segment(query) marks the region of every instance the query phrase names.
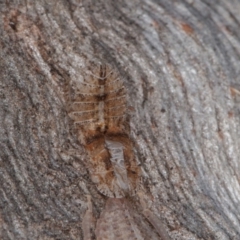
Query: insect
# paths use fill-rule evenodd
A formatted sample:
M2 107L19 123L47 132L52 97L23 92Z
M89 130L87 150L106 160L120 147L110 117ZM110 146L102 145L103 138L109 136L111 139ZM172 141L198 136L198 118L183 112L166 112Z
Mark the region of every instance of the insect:
M79 140L84 146L89 156L89 160L86 164L89 170L92 180L96 185L99 191L106 196L119 198L134 193L138 183L140 171L133 154L133 149L132 142L130 138L129 122L127 114L127 93L122 80L118 72L108 65L100 65L98 66L90 67L83 77L82 81L73 84L70 88L68 109L69 115L73 122Z
M95 236L99 240L114 240L135 239L139 240L148 239L158 239L169 240L168 236L161 226L162 225L158 218L146 207L140 193L140 202L143 207L143 211L140 215L129 202L128 198L136 192L139 183L140 175L140 169L134 157L133 150L133 145L130 138L129 123L127 116L127 93L122 81L117 71L107 65L101 65L90 69L83 77L82 81L72 86L69 95L69 115L72 119L78 136L79 141L83 144L89 156L89 160L86 165L88 166L92 181L94 182L101 193L108 197L105 208L101 214L97 222ZM88 209L83 217L82 226L84 240L91 240L95 226L93 216L91 199L88 195ZM149 221L153 228L146 224L145 218ZM157 230L153 231L154 227Z

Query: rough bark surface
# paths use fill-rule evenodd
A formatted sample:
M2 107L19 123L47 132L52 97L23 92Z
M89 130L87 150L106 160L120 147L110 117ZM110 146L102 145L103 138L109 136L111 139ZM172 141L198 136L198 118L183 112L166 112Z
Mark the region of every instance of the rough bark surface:
M142 190L149 209L158 216L171 239L223 239L240 239L240 147L240 113L239 109L240 95L240 2L232 0L227 1L223 0L179 0L130 0L117 1L103 0L98 1L88 0L35 1L25 0L7 1L0 1L0 202L0 240L15 239L83 239L81 223L87 208L87 195L91 195L94 215L97 219L104 208L107 198L101 195L90 178L86 163L88 157L71 128L71 121L67 114L65 92L69 82L79 80L91 62L112 64L121 74L129 94L129 103L131 107L131 137L134 143L134 152L142 170ZM137 195L129 198L136 214L141 214L140 200Z

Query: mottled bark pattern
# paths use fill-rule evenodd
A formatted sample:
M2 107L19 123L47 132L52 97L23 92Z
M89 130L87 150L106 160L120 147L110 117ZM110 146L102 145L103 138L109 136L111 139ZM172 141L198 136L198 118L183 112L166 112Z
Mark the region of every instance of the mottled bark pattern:
M136 226L146 239L164 239L168 235L173 240L240 240L240 147L240 33L240 2L236 0L145 0L123 0L119 1L105 0L2 0L0 4L0 232L0 240L23 240L28 239L51 240L82 240L84 236L95 239L93 216L104 224L107 220L101 214L115 209L104 205L110 201L117 202L119 215L123 217L123 205L127 208ZM117 83L108 91L117 90L119 96L127 91L127 104L116 96L113 107L124 106L103 112L103 104L107 97L103 95L87 104L70 105L74 102L88 101L85 94L74 95L77 83L80 91L92 91L91 86L82 84L89 78L97 85L107 76L108 67L96 70L91 63L109 63L117 69L111 76ZM135 175L137 166L132 162L138 162L141 169L141 182L136 193L126 197L123 192L132 184L129 176L127 181L125 173ZM105 114L115 116L117 110L123 117L125 109L131 113L130 123L126 118L109 118L107 125L102 122ZM109 188L104 196L99 190L99 174L96 179L93 174L103 171L106 177L102 178L104 189ZM124 195L124 204L118 199L110 200L107 196ZM115 179L113 186L117 186L121 193L116 193L116 188L111 188L107 179ZM95 123L73 124L77 121L88 121L89 117ZM109 131L113 133L108 139L102 137ZM95 116L86 111L96 108ZM68 113L76 111L80 113L69 117ZM91 196L92 208L87 200L86 196ZM65 98L70 89L70 102ZM92 227L81 224L87 221ZM146 206L142 208L141 196ZM123 82L125 90L120 90ZM118 81L120 75L124 82ZM98 153L98 160L93 160ZM107 141L115 142L109 145Z

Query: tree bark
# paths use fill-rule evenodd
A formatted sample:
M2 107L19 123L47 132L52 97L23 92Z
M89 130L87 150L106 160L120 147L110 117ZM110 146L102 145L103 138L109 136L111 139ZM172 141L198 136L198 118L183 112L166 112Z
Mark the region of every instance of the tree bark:
M239 107L240 97L240 14L240 1L145 0L115 1L106 0L94 1L89 0L33 1L27 0L9 1L0 1L0 72L0 239L83 239L81 223L87 208L87 194L92 196L94 216L98 218L105 205L107 198L100 193L90 178L86 164L88 156L72 130L71 123L67 113L65 91L71 81L78 81L92 62L111 64L118 69L128 90L128 102L131 106L131 137L134 147L134 152L142 171L141 187L149 204L149 208L162 222L171 239L240 239L240 167L239 163L240 127ZM141 203L136 195L131 200L137 206Z

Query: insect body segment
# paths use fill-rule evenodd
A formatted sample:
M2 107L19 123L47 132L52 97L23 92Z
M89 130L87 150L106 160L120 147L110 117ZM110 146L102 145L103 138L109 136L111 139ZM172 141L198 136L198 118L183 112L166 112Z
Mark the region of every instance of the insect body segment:
M123 150L123 146L121 143L112 141L106 140L106 144L111 156L110 160L113 166L114 173L117 181L118 186L124 191L127 192L129 191L129 187L128 180L127 172L124 160Z
M113 118L117 117L124 118L126 110L126 91L122 82L116 72L109 68L109 66L104 65L99 67L92 70L93 73L86 75L83 82L77 84L78 89L70 96L72 98L71 103L69 116L74 120L74 124L78 126L83 132L83 133L87 138L87 133L90 129L96 132L105 132L109 128L116 126L116 119Z

